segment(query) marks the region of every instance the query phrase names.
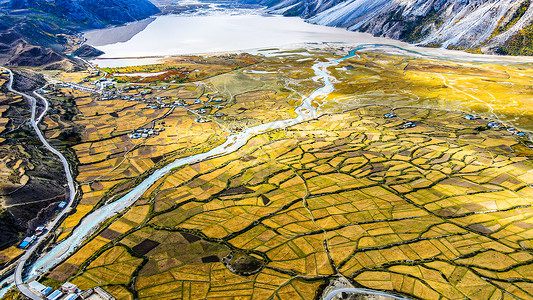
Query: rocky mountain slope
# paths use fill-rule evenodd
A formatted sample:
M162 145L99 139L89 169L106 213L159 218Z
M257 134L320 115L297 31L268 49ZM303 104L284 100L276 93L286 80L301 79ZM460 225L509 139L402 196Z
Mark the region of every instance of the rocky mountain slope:
M258 3L269 6L272 13L302 17L313 23L330 26L344 27L350 30L367 32L377 36L388 37L422 45L455 49L466 49L477 52L522 55L533 55L533 5L530 0L280 0L259 0Z
M11 0L0 4L0 64L16 66L29 66L60 65L68 69L76 69L78 62L68 59L62 54L69 42L66 36L75 34L83 29L100 28L110 25L118 25L146 18L161 11L148 0Z
M31 9L41 11L55 16L59 18L63 18L77 24L84 25L90 28L102 28L109 24L116 25L143 19L160 12L156 6L147 0L11 0L8 8L15 9Z

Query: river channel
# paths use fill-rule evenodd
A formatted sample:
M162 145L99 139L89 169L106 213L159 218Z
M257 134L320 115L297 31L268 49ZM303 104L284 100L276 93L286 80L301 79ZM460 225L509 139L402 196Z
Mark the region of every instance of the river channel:
M317 111L311 104L314 99L328 95L334 90L327 68L355 55L357 48L341 59L324 62L316 62L313 67L315 74L324 85L305 98L301 105L295 109L298 117L290 119L275 121L248 128L242 132L230 135L224 143L207 152L194 155L176 160L153 173L147 178L125 195L119 199L98 209L84 217L69 237L53 247L50 251L40 256L31 266L27 272L25 279L29 280L46 272L65 259L70 255L93 233L98 229L101 224L111 217L123 211L134 204L136 200L158 180L178 167L229 154L244 146L252 136L273 130L295 125L313 118L317 117ZM1 297L13 284L8 284L9 278L1 284L7 284L0 292Z

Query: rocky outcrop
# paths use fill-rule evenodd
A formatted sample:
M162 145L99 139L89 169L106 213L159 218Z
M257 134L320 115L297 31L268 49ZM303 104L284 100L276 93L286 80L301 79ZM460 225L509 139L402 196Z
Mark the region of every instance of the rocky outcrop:
M69 69L76 69L76 62L64 60L63 53L67 42L64 35L73 34L85 29L100 28L110 25L118 25L143 19L160 12L158 8L147 0L11 0L0 4L0 64L23 66L41 66L46 65L47 67L60 66ZM93 57L99 55L97 49L83 48L81 54Z
M13 56L8 60L8 65L25 66L39 66L48 64L56 62L63 60L63 57L59 54L50 49L39 46L35 46L22 42L16 46Z
M80 47L72 53L76 56L78 56L84 58L90 58L99 56L105 53L89 45L85 44L81 46Z

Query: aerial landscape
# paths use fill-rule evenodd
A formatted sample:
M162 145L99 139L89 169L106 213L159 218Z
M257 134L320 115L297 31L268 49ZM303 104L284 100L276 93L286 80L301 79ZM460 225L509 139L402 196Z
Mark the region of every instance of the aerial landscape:
M238 0L0 0L0 299L326 299L533 299L533 3L529 0Z

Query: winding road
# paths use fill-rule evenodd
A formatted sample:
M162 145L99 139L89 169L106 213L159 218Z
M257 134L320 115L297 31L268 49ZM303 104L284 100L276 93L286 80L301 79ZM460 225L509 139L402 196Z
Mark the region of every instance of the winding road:
M31 258L41 243L46 239L53 229L70 210L74 202L77 193L70 166L67 160L62 153L50 145L37 125L42 119L46 113L49 107L49 102L35 91L33 93L34 96L17 91L13 87L13 83L14 77L12 71L6 68L4 68L9 74L9 79L7 83L7 87L9 91L22 96L30 102L31 108L31 124L37 135L45 147L59 158L64 168L69 190L69 199L68 203L65 207L46 227L47 233L39 237L25 252L16 266L14 274L14 282L18 290L28 298L36 300L43 299L40 295L35 293L28 288L24 281L22 276L26 262ZM37 118L37 101L36 97L44 102L44 108Z

